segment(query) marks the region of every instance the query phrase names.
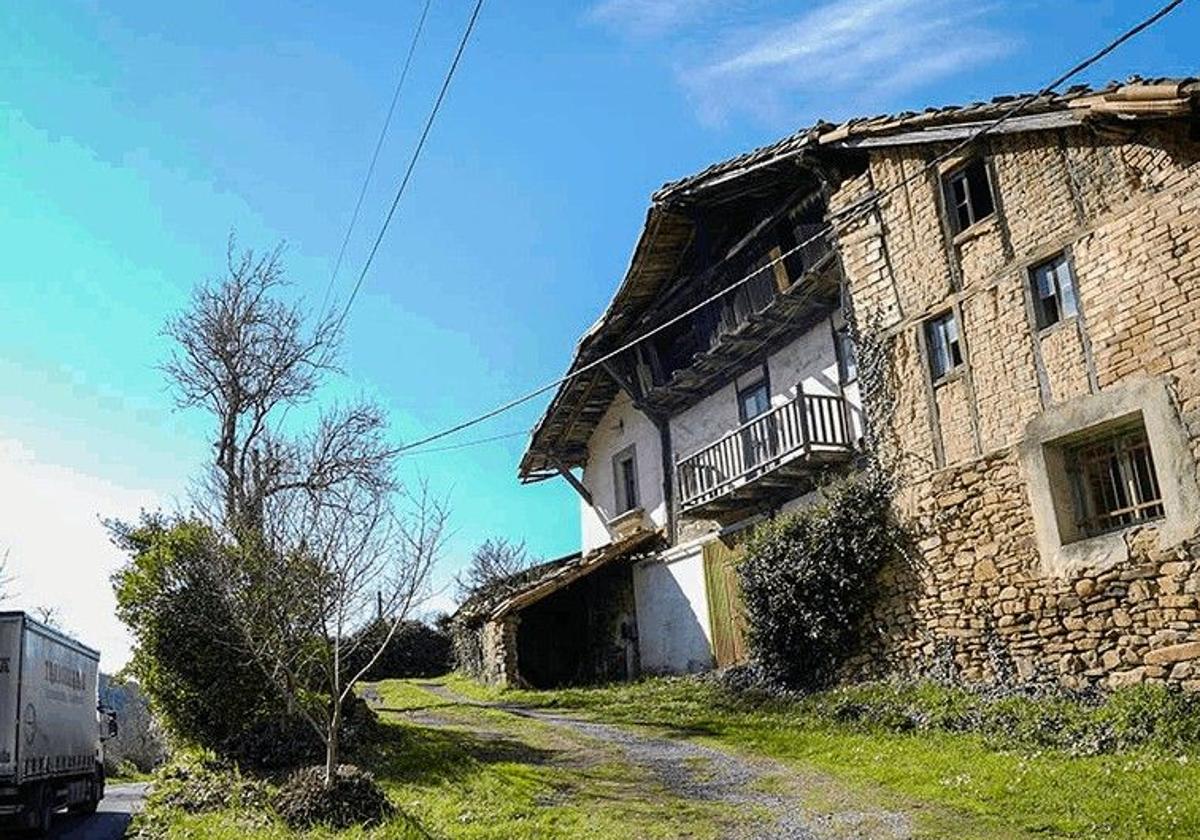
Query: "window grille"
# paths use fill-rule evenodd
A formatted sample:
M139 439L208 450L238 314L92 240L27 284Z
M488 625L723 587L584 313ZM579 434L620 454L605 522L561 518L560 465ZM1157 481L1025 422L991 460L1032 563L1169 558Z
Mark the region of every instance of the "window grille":
M1070 449L1067 454L1075 490L1079 529L1088 537L1160 517L1165 513L1151 450L1143 427L1139 427Z

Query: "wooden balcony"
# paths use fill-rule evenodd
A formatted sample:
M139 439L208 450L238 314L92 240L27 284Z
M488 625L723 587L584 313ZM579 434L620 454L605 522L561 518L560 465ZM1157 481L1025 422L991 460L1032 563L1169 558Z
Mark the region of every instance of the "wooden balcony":
M749 421L698 452L675 463L680 509L685 513L717 516L730 510L740 509L802 491L815 470L823 465L848 459L855 448L848 406L841 396L802 395Z

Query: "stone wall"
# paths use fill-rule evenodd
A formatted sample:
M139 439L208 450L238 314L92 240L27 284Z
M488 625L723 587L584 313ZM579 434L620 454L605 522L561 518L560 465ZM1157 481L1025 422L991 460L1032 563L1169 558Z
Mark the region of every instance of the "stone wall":
M882 600L851 670L863 674L951 665L970 679L991 679L1008 670L1071 684L1165 680L1200 689L1200 553L1193 533L1164 545L1164 524L1150 523L1120 532L1126 550L1120 563L1057 569L1038 549L1029 481L1017 453L1032 421L1049 408L1069 408L1138 378L1161 383L1170 395L1173 420L1186 436L1190 456L1157 468L1183 471L1195 483L1200 446L1200 149L1181 123L1142 127L1126 143L1095 137L1085 128L993 138L987 157L997 185L997 212L990 220L954 237L942 220L937 175L917 179L894 194L875 212L841 224L839 248L858 324L872 323L891 338L892 393L887 414L875 417L874 442L904 482L898 509L919 536L916 564L885 573ZM1030 268L1065 250L1073 266L1081 315L1040 332L1034 322L1028 290ZM916 146L872 153L866 172L844 181L832 199L833 210L901 181L943 149ZM926 317L948 310L957 312L968 364L942 384L932 384L919 337Z

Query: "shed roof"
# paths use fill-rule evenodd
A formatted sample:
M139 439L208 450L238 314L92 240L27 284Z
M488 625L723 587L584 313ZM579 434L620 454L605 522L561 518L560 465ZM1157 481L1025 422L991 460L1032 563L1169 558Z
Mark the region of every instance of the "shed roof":
M584 553L577 553L534 567L519 574L516 581L509 579L508 583L468 599L454 614L454 620L498 620L511 613L532 605L587 575L617 560L651 548L661 542L661 534L655 530L640 529L609 544Z

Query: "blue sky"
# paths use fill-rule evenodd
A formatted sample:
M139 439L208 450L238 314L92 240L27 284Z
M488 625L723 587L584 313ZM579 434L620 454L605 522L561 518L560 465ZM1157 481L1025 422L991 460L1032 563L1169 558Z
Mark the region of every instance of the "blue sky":
M209 451L203 417L176 411L157 367L167 349L157 330L197 280L220 273L228 233L259 249L285 239L292 294L320 302L421 2L186 4L9 0L0 11L0 495L0 551L8 548L20 606L57 604L68 627L107 650L109 668L125 660L128 642L113 618L106 577L121 560L106 543L98 516L135 516L139 507L185 505L188 483ZM695 0L604 0L594 3L488 1L427 151L349 319L342 379L329 386L329 398L368 395L390 409L398 441L419 437L560 374L577 337L598 315L625 269L651 191L658 185L813 121L965 101L1035 88L1160 4L1141 0L965 3L942 0L830 0L820 3ZM527 539L534 554L553 557L578 547L577 499L562 481L522 488L514 478L522 437L489 445L410 457L403 470L453 495L456 535L443 579L488 535ZM430 19L335 293L343 298L359 270L470 9L470 0L433 0ZM1196 73L1200 6L1193 1L1099 66L1085 80ZM540 401L466 433L466 440L527 429L543 407Z

